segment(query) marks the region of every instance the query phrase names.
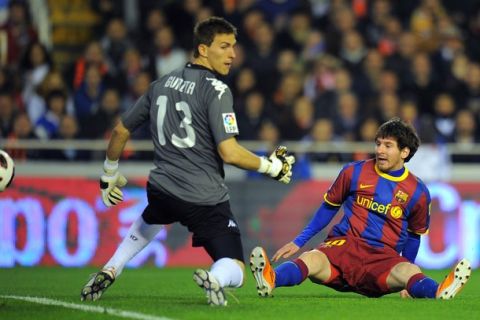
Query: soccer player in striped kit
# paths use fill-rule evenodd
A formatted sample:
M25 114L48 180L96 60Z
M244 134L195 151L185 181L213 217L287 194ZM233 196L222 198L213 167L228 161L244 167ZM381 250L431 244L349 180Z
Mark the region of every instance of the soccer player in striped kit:
M420 243L420 235L428 233L430 213L430 194L425 184L404 166L414 155L420 143L418 136L413 128L399 119L395 118L381 125L375 137L375 159L350 163L345 166L324 196L324 202L309 223L295 239L282 247L273 255L272 262L292 256L310 239L328 225L343 204L344 215L340 222L334 226L323 243L316 249L302 253L298 259L282 263L274 269L271 265L263 248L255 247L250 256L251 270L257 283L257 289L260 296L269 296L276 287L299 285L308 277L313 282L327 286L339 291L355 292L370 297L379 297L386 294L401 291L402 297L451 299L462 289L470 276L471 270L469 262L465 259L460 261L441 284L425 275L414 263Z

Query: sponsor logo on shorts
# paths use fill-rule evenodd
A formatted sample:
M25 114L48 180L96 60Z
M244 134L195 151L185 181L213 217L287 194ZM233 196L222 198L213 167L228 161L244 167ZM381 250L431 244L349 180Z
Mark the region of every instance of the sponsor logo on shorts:
M235 221L231 219L230 219L228 223L227 227L232 228L238 228L238 227Z

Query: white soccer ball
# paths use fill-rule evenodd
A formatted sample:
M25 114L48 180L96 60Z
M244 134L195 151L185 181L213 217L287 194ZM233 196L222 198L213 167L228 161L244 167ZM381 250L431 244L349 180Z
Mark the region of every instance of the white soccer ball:
M11 183L13 180L15 173L15 168L13 159L6 152L2 150L0 150L0 192L4 191Z

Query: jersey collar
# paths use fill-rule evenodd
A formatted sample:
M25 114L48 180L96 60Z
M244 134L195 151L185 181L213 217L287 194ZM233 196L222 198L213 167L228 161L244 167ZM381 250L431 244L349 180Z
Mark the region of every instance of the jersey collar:
M187 69L188 68L195 69L207 71L213 74L217 77L219 76L219 74L208 68L204 66L198 64L190 63L190 62L186 64Z
M392 181L397 182L405 180L409 174L409 171L407 167L404 167L405 171L404 172L401 176L396 177L383 172L378 168L376 162L374 166L374 167L377 174L386 179Z

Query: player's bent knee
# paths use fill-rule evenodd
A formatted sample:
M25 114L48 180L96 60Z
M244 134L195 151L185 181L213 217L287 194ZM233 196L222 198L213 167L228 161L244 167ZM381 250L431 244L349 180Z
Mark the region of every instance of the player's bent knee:
M315 249L310 251L302 253L299 258L304 262L308 269L308 274L309 278L313 278L320 281L327 281L330 277L331 272L330 267L330 263L326 255Z
M404 288L407 284L409 279L414 275L422 272L420 268L416 265L408 262L402 262L393 267L387 279L387 284L392 288Z

